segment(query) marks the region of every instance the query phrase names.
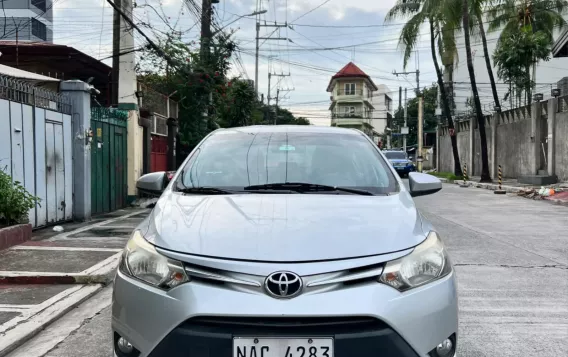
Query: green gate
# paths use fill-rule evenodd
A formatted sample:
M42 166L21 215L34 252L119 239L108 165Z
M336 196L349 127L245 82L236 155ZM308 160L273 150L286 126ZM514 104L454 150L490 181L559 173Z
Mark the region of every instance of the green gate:
M91 178L92 204L92 214L99 214L116 210L125 207L127 203L127 128L128 112L112 108L96 107L91 109L91 128L93 132L93 139L91 145L91 156L92 174Z

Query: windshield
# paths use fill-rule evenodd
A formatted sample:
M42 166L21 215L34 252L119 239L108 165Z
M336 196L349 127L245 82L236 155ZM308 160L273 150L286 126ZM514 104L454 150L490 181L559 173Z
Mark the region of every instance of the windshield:
M390 152L384 152L384 155L390 160L407 160L407 157L405 153L404 152L400 152L392 151Z
M207 139L194 153L185 166L179 180L184 188L199 187L211 187L231 189L241 189L253 185L262 185L274 183L296 182L364 189L376 194L390 193L398 190L397 182L386 163L369 140L361 135L342 133L288 132L252 132L241 129L218 131Z

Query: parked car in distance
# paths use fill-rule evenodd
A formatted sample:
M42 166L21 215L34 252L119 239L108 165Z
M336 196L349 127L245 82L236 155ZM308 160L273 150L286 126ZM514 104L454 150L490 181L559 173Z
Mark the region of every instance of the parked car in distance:
M413 162L409 158L407 154L403 151L397 150L386 150L382 152L385 155L396 171L401 177L406 177L411 172L415 172L416 168Z
M458 335L458 308L455 273L440 236L415 206L413 197L432 194L442 189L441 180L426 174L411 172L407 188L377 147L364 133L353 129L309 126L255 126L217 130L208 135L190 154L169 182L164 171L145 175L138 180L137 188L160 196L148 217L135 229L124 251L114 282L112 309L112 329L115 357L388 357L455 357Z

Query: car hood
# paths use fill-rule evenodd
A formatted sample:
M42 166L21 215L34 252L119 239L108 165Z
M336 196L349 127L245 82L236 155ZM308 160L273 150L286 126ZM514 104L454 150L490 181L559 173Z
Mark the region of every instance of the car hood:
M169 191L162 195L141 230L148 241L161 248L182 253L228 259L273 262L295 262L345 259L384 254L404 250L415 246L424 240L427 233L422 226L422 219L415 207L411 197L406 191L387 196L330 195L324 194L251 194L229 195L185 195Z

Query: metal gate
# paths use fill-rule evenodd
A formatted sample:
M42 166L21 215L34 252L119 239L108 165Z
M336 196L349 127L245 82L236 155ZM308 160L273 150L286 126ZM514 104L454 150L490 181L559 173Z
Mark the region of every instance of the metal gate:
M127 128L128 112L112 108L94 107L91 112L91 127L93 131L93 140L91 144L91 154L92 176L91 180L92 204L92 215L113 211L124 207L127 202Z
M33 227L40 227L72 219L73 211L73 168L71 103L68 98L58 93L36 87L10 77L0 76L0 132L2 136L0 143L0 169L11 175L13 181L20 182L27 191L42 201L28 212L29 221Z
M167 152L168 148L167 141L167 137L159 135L153 134L151 136L152 145L151 143L151 152L150 171L152 172L167 171Z

